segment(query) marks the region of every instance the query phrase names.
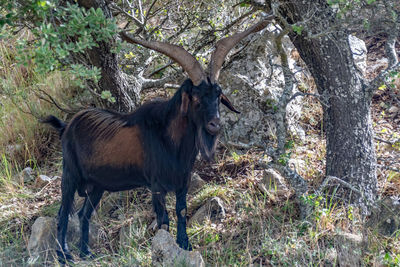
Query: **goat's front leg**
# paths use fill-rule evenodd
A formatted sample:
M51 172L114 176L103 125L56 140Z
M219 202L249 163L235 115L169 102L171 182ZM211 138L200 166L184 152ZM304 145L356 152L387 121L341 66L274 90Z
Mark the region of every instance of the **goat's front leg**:
M177 244L182 248L186 250L192 250L192 246L189 242L186 229L187 204L186 199L187 192L187 188L183 188L185 189L179 190L176 193L176 212L178 221L177 224Z
M165 205L165 197L166 193L164 192L159 192L153 191L152 194L152 202L154 210L156 214L157 220L157 224L159 229L163 229L167 231L169 231L169 220Z

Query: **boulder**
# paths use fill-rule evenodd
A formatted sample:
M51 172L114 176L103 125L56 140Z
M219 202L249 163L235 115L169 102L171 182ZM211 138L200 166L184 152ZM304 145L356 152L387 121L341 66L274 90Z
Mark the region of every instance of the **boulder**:
M367 226L378 232L383 235L390 236L400 229L400 220L399 216L400 212L400 203L398 199L385 198L379 201L376 206L373 210L371 215L367 223Z
M230 112L225 108L221 108L221 119L226 130L221 137L223 140L238 143L258 145L265 145L265 140L274 139L275 132L274 107L279 100L280 96L283 92L284 78L281 68L277 67L280 63L280 58L275 47L272 32L262 32L248 37L248 48L244 51L236 54L235 59L228 63L226 68L222 70L219 78L219 82L224 92L235 106L241 113L240 115ZM291 134L301 139L305 138L305 133L299 123L302 113L302 109L300 103L302 97L298 97L291 101L287 109L287 116L289 127ZM288 59L290 68L295 73L301 84L306 84L311 77L299 63L301 56L296 56L295 49L289 38L285 37L283 41L284 49L291 55ZM294 92L297 92L297 85L295 85Z
M274 195L288 197L290 193L290 191L283 177L274 170L272 169L266 169L268 170L264 170L262 179L258 184L258 188L263 192L268 194L272 199L276 196Z
M206 183L197 173L193 173L191 177L191 180L188 191L188 194L193 194L197 191L201 189L202 186Z
M176 243L173 237L166 231L160 228L157 232L152 241L152 264L155 266L183 266L204 267L205 265L204 261L201 255L198 251L187 251L180 248Z
M28 260L30 264L37 264L41 262L45 262L49 260L53 260L55 256L55 251L58 247L56 237L57 225L57 221L55 218L47 217L38 217L32 226L31 234L29 239L27 248L30 256L29 260ZM67 238L67 242L71 245L78 245L80 237L80 227L78 215L74 215L69 221L68 226ZM93 244L98 243L99 237L99 227L95 224L91 223L89 233L89 244Z
M32 226L30 238L29 239L27 248L29 253L30 258L28 260L29 264L35 264L41 262L45 262L49 260L53 260L55 256L56 242L56 219L48 217L38 217Z
M35 174L32 168L30 167L25 167L27 168L23 169L20 175L22 181L21 182L23 181L23 183L30 183L34 181L35 181Z
M209 200L201 207L200 207L190 219L188 224L191 225L196 222L201 225L206 219L208 219L214 222L223 219L226 215L224 205L222 200L218 197L213 197L213 198Z
M67 241L71 244L73 244L78 245L79 243L81 231L80 230L80 223L79 218L77 214L76 214L69 218L69 220L67 234ZM93 220L90 221L89 234L89 243L92 247L94 243L95 244L99 243L100 236L99 233L100 228L98 224L94 223L93 224Z
M337 252L337 262L339 266L346 267L361 266L362 254L362 244L363 242L362 235L360 235L349 233L338 233L335 237L334 246Z
M284 87L284 77L280 66L281 62L274 41L273 31L279 30L272 25L262 32L247 37L247 49L235 54L234 58L228 60L225 68L221 70L219 81L223 90L224 94L228 96L233 104L241 113L240 116L221 107L221 119L226 130L221 138L231 142L264 146L266 140L275 140L275 131L274 108L278 102ZM294 84L293 93L298 92L300 88L306 89L315 87L312 76L288 36L285 36L282 41L283 46L288 55L289 67L298 82ZM291 135L305 142L306 135L304 130L299 122L302 116L302 97L297 97L287 105L287 115L288 129ZM364 41L350 34L348 38L357 69L364 75L366 71L367 50Z

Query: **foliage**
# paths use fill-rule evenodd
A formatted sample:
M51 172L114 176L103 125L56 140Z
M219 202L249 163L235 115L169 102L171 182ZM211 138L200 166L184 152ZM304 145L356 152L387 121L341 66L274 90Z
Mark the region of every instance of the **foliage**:
M8 3L7 7L12 7L9 14L12 14L8 24L12 24L6 29L17 29L31 23L29 26L30 32L33 36L28 36L28 38L19 38L17 47L18 49L17 61L25 66L33 64L37 73L41 75L45 75L56 70L69 71L73 77L74 85L84 88L86 85L86 81L98 82L100 78L100 70L94 66L89 66L83 63L76 63L84 61L78 58L84 58L86 52L95 47L99 47L99 42L112 42L117 31L115 20L107 18L100 8L94 9L95 8L86 9L75 4L67 2L64 7L58 0L46 1L28 0L22 5ZM105 98L110 101L116 101L112 98ZM23 20L29 18L29 22Z

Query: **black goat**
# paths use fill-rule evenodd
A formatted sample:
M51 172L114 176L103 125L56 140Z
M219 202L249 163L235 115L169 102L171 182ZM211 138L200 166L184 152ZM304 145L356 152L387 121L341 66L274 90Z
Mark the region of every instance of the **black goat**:
M158 227L168 230L169 226L168 214L165 208L165 196L167 192L174 191L176 195L177 233L177 244L184 249L191 249L186 231L186 197L190 176L195 159L199 151L206 160L212 160L220 127L219 108L220 101L233 111L237 112L222 92L216 81L225 56L236 43L252 32L260 30L268 24L266 20L243 32L223 39L217 43L217 49L213 55L208 78L194 57L178 46L156 42L138 41L123 33L123 39L133 43L138 43L168 55L179 63L188 73L190 79L186 80L181 87L169 101L160 101L146 104L129 114L121 114L105 110L93 109L84 110L76 114L68 125L51 115L42 122L50 124L60 132L63 154L62 199L58 217L57 238L61 249L57 251L60 261L72 260L66 241L68 219L72 206L75 192L85 198L84 205L78 213L81 225L80 253L83 258L91 254L88 247L89 220L93 211L99 202L104 191L116 191L127 190L144 185L151 189L153 206L156 213ZM223 41L222 50L218 46Z

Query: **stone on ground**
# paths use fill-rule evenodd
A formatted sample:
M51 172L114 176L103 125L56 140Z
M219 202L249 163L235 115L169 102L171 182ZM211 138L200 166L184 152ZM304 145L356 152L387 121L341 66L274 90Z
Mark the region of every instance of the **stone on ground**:
M160 228L157 232L152 241L152 264L155 266L183 266L204 267L205 265L204 261L201 255L198 251L187 251L180 248L176 243L173 237L166 231Z

